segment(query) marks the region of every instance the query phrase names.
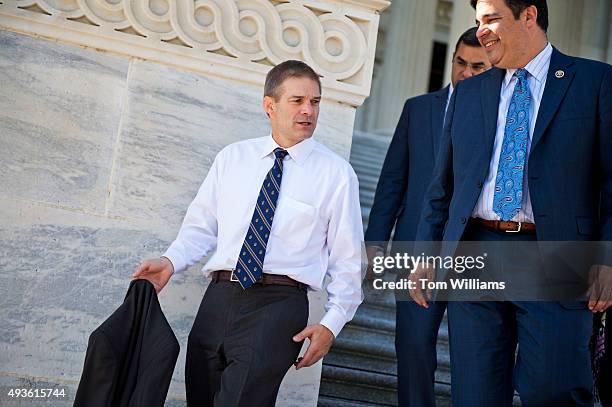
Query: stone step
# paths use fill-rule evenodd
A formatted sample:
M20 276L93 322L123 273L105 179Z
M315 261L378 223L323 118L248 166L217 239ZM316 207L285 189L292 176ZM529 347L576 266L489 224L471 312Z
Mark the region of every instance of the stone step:
M353 400L334 397L324 396L319 396L317 407L388 407L393 405L388 404L370 403L364 403Z
M366 405L380 406L397 406L397 379L395 375L388 375L335 366L329 366L323 365L323 372L324 378L321 382L319 399L324 398L330 399L351 400L357 403L370 403ZM450 397L450 386L448 382L435 381L435 391L439 402L438 406L449 405Z
M345 329L336 340L331 351L324 360L326 364L343 366L388 374L396 375L396 364L395 335L387 333L365 331L352 326ZM438 369L440 373L440 380L449 382L450 358L448 344L445 340L438 339L437 348Z
M335 366L323 365L322 379L319 393L324 396L348 399L363 403L369 403L387 405L395 405L396 401L396 377L392 375L388 375Z

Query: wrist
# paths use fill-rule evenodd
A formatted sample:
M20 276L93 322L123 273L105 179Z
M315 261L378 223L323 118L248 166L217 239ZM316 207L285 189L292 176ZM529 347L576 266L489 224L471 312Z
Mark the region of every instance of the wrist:
M174 274L174 266L172 262L168 257L162 256L161 255L160 259L162 263L166 266L170 268L171 273Z

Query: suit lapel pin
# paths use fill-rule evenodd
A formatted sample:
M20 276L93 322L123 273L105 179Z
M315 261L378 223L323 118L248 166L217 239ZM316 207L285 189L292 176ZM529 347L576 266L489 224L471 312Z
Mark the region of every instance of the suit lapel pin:
M565 74L563 70L557 70L555 73L555 77L561 79L559 78L563 78Z

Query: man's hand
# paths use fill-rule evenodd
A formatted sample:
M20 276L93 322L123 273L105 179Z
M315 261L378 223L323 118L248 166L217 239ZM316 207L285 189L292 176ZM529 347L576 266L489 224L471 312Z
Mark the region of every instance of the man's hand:
M295 364L297 370L303 367L308 367L316 363L328 353L334 340L334 335L328 328L320 324L308 326L293 337L293 342L302 342L308 337L310 341L309 345L303 357L298 358L298 360Z
M427 279L427 281L435 281L435 267L427 264L419 264L411 274L410 272L409 281L411 281L415 288L408 291L412 299L418 304L425 308L429 307L427 301L431 299L431 289L422 290L421 286L422 284L421 279Z
M158 293L162 290L169 280L174 272L174 268L169 259L165 257L160 257L162 258L149 259L142 262L136 269L132 276L133 279L145 279L152 283L157 293Z
M377 246L366 246L366 253L368 261L368 265L365 277L365 281L370 281L375 278L375 274L373 270L373 259L378 256L384 256L384 248Z
M593 312L602 312L612 305L612 267L604 265L595 265L591 267L589 274L589 289L588 293L589 301L589 309Z

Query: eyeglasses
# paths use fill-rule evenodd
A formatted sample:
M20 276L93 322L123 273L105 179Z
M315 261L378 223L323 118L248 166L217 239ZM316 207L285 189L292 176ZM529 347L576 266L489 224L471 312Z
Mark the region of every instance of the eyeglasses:
M480 63L475 64L471 64L459 58L455 58L454 57L453 62L460 66L464 70L469 67L473 73L480 73L485 71L490 68L484 64Z

